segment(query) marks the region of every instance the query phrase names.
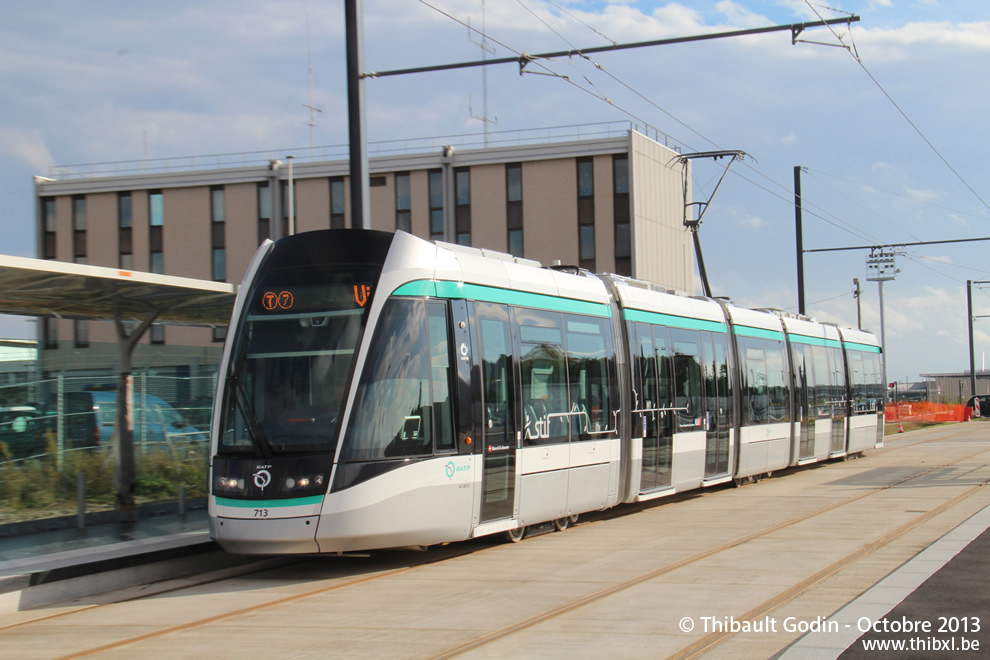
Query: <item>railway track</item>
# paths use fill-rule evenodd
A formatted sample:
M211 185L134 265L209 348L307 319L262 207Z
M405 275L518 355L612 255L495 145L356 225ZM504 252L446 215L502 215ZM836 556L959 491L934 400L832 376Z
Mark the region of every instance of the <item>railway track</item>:
M142 643L165 640L218 624L253 619L323 597L346 597L350 588L355 591L392 578L399 580L416 577L417 572L435 564L467 556L479 558L500 546L475 542L448 546L397 567L401 561L382 553L377 553L372 565L353 568L337 566L330 576L313 583L291 585L290 593L261 598L257 602L150 628L136 634L117 634L116 638L68 651L56 651L56 657L73 658L102 655L141 654ZM908 487L911 483L951 471L961 464L976 463L986 467L982 459L990 450L983 444L974 451L957 450L951 460L946 460L794 515L594 591L575 597L462 642L423 654L438 658L456 657L486 648L567 614L605 601L610 597L775 534L864 502L893 488ZM847 567L885 547L976 494L990 479L990 469L985 469L975 478L977 482L921 514L869 540L854 550L834 559L829 565L783 589L736 616L737 620L756 620L798 597ZM137 607L153 598L139 595L104 603L94 603L62 609L5 625L0 622L0 636L42 634L53 627L76 626L78 619L113 618L118 608ZM938 442L951 442L972 434L967 428L928 439L910 438L871 453L878 458L896 451ZM731 637L732 633L715 633L702 636L679 648L671 657L697 657ZM153 597L182 596L190 591L189 586L178 584L173 588L160 591ZM326 560L315 559L296 564L302 569ZM201 592L209 592L210 584L204 583L197 586ZM601 516L602 525L611 515ZM218 580L217 586L228 584Z

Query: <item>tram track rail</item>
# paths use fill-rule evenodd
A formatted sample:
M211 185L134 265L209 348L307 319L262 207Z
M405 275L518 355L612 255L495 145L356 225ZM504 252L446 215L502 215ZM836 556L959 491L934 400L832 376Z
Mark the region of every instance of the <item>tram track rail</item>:
M604 599L656 578L875 495L988 453L990 449L981 450L875 487L768 526L561 605L432 656L436 658L455 657ZM484 548L470 547L421 562L327 585L224 612L176 624L62 655L63 658L79 658L117 649L244 615L401 574L438 562L492 549L497 546ZM888 545L920 525L940 515L979 491L990 479L987 479L841 558L795 585L782 591L736 618L741 621L756 619L796 598L824 580L864 557ZM0 632L123 603L135 601L189 588L187 584L172 588L103 603L90 604L0 627ZM679 650L673 657L693 658L727 640L733 633L712 633ZM950 441L963 433L958 433L875 450L885 453L935 441ZM221 582L228 578L221 577L214 580L204 580L196 585Z
M516 633L649 581L753 541L914 480L953 466L981 455L990 453L990 449L983 449L948 463L942 464L780 522L638 576L483 636L434 656L434 660L453 658ZM793 599L850 564L888 545L916 527L946 511L974 494L990 482L989 478L975 486L838 560L820 571L737 618L739 621L754 620ZM735 633L710 633L670 657L693 658Z

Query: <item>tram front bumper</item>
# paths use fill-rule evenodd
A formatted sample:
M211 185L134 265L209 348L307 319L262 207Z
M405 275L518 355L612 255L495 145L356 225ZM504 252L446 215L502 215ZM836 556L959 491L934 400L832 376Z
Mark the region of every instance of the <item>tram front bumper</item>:
M293 518L257 519L230 518L215 516L209 518L210 535L225 551L241 554L307 554L320 552L315 537L319 516L310 516Z

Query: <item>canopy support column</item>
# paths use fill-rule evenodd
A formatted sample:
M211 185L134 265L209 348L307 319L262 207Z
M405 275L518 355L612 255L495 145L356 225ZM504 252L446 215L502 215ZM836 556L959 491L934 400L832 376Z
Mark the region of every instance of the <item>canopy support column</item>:
M136 521L135 493L136 489L136 468L133 438L133 382L131 376L131 356L134 348L147 329L159 315L158 309L149 313L132 332L128 332L121 318L119 310L115 309L114 319L118 337L120 353L120 372L117 393L117 405L113 452L114 456L114 484L117 490L116 505L121 512L121 522L131 523Z

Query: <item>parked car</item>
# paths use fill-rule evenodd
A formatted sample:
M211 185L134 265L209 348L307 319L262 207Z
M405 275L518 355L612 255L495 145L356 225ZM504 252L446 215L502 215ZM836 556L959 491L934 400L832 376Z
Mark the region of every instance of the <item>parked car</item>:
M74 448L110 445L116 423L117 391L107 388L64 393L64 413L65 448ZM167 443L173 440L204 441L208 439L208 434L192 425L169 403L156 395L135 395L133 400L134 442ZM47 431L52 432L57 426L57 401L54 395L46 400L44 411L44 423Z
M974 409L973 414L974 417L985 416L990 416L990 394L985 394L983 395L977 395L973 396L967 401L966 406ZM980 402L978 408L976 406L976 401Z
M12 459L21 458L37 453L43 453L45 448L43 443L38 442L37 430L35 421L42 413L34 406L13 406L11 407L0 407L0 442L5 443ZM0 451L0 461L5 457Z

